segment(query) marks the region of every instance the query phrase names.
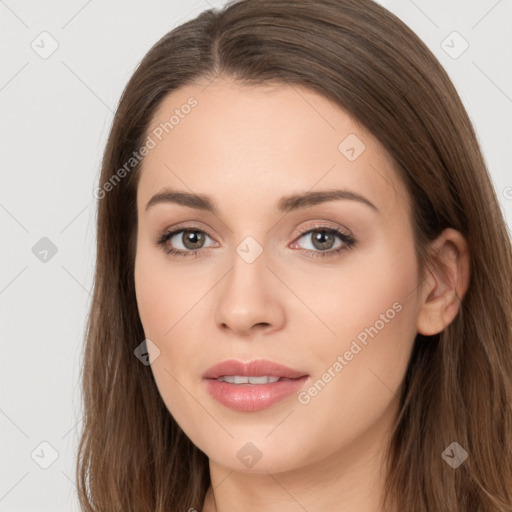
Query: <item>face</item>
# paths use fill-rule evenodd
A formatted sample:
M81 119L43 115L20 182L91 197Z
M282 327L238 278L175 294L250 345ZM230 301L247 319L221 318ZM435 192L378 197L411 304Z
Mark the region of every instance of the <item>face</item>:
M287 471L328 460L381 438L394 415L416 331L418 304L418 268L414 247L409 200L390 159L378 141L343 110L323 96L294 85L241 87L224 78L209 84L191 85L169 94L154 117L148 132L152 147L144 159L137 194L138 222L135 280L138 309L153 362L151 368L164 403L184 432L214 463L231 470L246 472ZM203 201L195 200L187 194L201 195Z

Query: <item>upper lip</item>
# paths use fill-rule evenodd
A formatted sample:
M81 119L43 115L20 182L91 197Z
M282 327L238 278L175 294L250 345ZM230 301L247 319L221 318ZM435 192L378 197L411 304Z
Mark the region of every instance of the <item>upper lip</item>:
M223 376L245 376L249 377L268 376L288 378L299 378L307 375L307 373L295 370L283 365L267 360L258 359L246 363L236 360L227 360L219 363L211 367L202 375L203 379L216 379Z

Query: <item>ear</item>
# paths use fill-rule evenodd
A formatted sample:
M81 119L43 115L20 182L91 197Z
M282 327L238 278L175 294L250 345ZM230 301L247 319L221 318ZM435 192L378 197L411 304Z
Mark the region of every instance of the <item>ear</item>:
M417 322L417 332L423 335L434 335L444 330L455 318L461 306L461 301L469 286L470 264L470 256L467 241L460 232L451 228L446 228L431 245L430 250L432 254L431 259L427 265L425 278L422 284Z

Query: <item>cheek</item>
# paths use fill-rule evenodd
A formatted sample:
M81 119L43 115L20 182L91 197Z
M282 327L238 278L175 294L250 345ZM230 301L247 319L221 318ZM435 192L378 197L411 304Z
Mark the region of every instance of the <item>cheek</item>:
M160 356L151 366L156 376L165 379L169 378L168 372L182 379L195 363L204 337L205 322L197 320L197 315L203 310L198 302L211 285L203 279L197 279L170 263L154 249L142 247L137 250L134 275L136 296L138 309L145 336L156 344L160 351Z
M295 408L294 419L304 425L304 429L294 434L304 448L304 460L321 458L341 447L355 443L362 434L375 428L387 418L391 422L398 406L401 385L405 375L415 335L415 324L413 320L415 309L412 294L397 301L406 286L390 287L386 293L369 295L364 302L355 302L346 307L337 325L338 340L309 353L311 363L317 370L309 385L298 398L299 405Z
M137 249L134 272L135 288L138 310L145 334L148 338L163 341L171 336L173 327L187 314L200 293L199 286L192 280L184 279L182 273L173 268L166 259L163 251L141 244Z
M185 390L190 387L186 382L191 365L197 359L198 349L190 343L189 330L190 325L187 313L192 314L191 307L200 295L197 289L183 288L185 279L179 277L176 272L170 272L170 267L162 265L161 258L155 257L152 251L141 249L137 251L134 274L137 303L139 314L146 338L150 339L159 349L159 355L150 366L160 395L167 408L181 427L189 433L195 424L202 424L205 420L197 404ZM195 436L200 438L200 430Z
M402 382L406 371L415 334L414 323L410 321L410 316L414 314L414 304L408 299L393 310L394 318L388 311L387 322L374 315L387 312L385 300L379 308L372 305L372 311L368 316L369 320L357 326L351 321L352 335L346 334L335 348L331 343L330 349L320 354L317 366L320 370L300 398L305 418L308 414L316 419L308 423L309 431L303 442L310 436L320 440L322 445L314 448L328 454L336 443L349 444L353 442L364 432L381 421L384 416L394 414L393 408L397 406Z
M416 330L416 308L417 264L413 246L400 245L379 245L379 249L351 259L340 274L332 273L329 281L325 280L323 303L317 310L335 334L330 333L326 330L322 337L324 341L312 347L304 346L310 355L312 366L317 369L318 389L311 390L318 407L328 414L339 414L341 419L345 417L343 410L347 406L357 414L368 410L363 404L386 404L398 389L405 373ZM304 287L302 296L315 300L315 293ZM325 401L325 407L320 406Z
M134 276L136 297L139 314L144 330L145 336L150 339L159 338L164 331L165 317L162 313L165 303L162 296L162 280L158 278L158 274L151 264L151 260L147 252L138 248L135 263Z

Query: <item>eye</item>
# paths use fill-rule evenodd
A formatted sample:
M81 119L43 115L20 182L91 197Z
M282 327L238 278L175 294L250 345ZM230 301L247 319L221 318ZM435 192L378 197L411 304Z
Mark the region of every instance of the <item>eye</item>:
M193 226L187 226L164 232L156 243L163 248L166 253L174 256L183 257L195 257L202 253L208 247L217 247L218 243L212 240L211 236L203 230ZM320 225L303 231L300 237L296 239L309 238L311 242L311 249L298 246L296 241L292 243L291 248L303 248L306 253L314 257L318 256L322 257L333 256L351 248L355 245L356 241L353 236L343 232L337 228ZM214 243L209 246L204 246L205 241L208 237ZM340 242L336 247L336 241Z
M302 234L297 240L304 238L309 238L311 242L309 246L313 248L306 248L305 251L315 257L318 256L323 257L334 256L345 250L352 248L356 242L353 236L343 232L337 228L324 226L316 226L312 229L310 228L302 233ZM292 248L297 248L297 242L293 242ZM335 245L337 240L339 241L338 246Z
M194 227L183 228L164 232L161 237L157 240L157 244L162 246L166 253L178 256L182 256L186 257L191 256L197 256L204 249L203 245L206 238L212 238L204 231ZM212 245L215 246L216 242Z

